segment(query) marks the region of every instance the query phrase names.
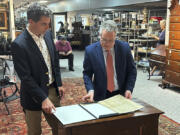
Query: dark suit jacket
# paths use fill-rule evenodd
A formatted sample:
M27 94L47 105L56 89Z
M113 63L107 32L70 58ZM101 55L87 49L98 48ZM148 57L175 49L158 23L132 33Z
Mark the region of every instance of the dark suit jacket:
M83 77L86 89L88 91L92 89L94 90L94 99L95 101L102 100L106 98L107 84L107 80L106 69L103 52L101 47L100 42L97 42L93 44L88 46L85 51L85 56L83 65L84 69L83 73ZM119 94L124 94L126 90L130 90L132 93L135 84L136 78L137 73L133 58L131 54L130 48L127 42L124 42L116 40L115 43L114 47L115 53L115 66L117 77L117 81L119 89L121 93Z
M41 52L40 52L39 48L27 30L26 30L13 41L11 49L13 54L13 60L15 69L21 81L21 87L20 91L21 105L22 105L24 109L35 110L41 110L42 101L46 98L48 97L48 88L47 84L49 83L48 70ZM61 78L60 74L59 61L55 47L52 36L50 31L47 31L44 36L45 41L47 45L50 55L51 59L53 76L55 80L54 86L55 86L57 93L58 94L59 94L57 86L62 86Z

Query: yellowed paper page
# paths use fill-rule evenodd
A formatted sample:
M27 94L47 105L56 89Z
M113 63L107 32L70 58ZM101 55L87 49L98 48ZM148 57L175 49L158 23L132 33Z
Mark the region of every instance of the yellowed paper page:
M136 111L142 108L143 108L143 106L139 104L134 102L131 100L127 99L124 97L120 95L115 95L117 96L114 96L110 98L100 101L98 103L107 107L115 112L122 114L123 113L127 113Z

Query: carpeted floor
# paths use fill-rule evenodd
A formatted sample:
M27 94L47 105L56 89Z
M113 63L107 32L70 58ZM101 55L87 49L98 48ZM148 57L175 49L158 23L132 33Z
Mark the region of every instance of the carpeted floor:
M25 135L27 134L26 123L25 125L24 115L22 111L22 109L19 102L19 99L17 99L17 100L9 102L8 105L11 115L7 115L7 112L2 102L0 102L0 135ZM61 104L63 105L67 105L74 104L82 102L81 98L86 92L84 86L84 84L81 78L65 78L67 79L63 79L63 83L65 90L66 90L64 99L62 99ZM180 125L167 117L163 115L161 115L159 121L159 135L180 135ZM48 125L43 116L42 128L43 126L43 135L51 135L50 127Z

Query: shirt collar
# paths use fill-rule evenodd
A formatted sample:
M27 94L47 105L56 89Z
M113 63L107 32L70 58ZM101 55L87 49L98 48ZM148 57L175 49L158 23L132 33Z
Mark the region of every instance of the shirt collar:
M114 47L110 49L111 54L113 51L114 51ZM108 52L102 47L104 53Z
M44 36L42 33L39 37L30 31L29 27L27 27L27 30L32 37L36 39L42 39Z

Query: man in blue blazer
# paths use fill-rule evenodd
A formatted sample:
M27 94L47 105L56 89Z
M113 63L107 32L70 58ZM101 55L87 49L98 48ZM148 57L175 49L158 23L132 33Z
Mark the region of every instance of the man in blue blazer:
M42 111L48 123L52 129L53 135L58 135L58 123L51 111L56 109L54 108L60 106L60 98L63 94L64 90L62 86L59 64L59 59L55 47L52 35L50 31L49 31L51 11L45 6L40 6L39 4L35 3L28 8L27 15L28 21L29 23L27 29L13 41L12 46L12 50L14 66L17 73L21 81L20 98L21 104L25 113L25 117L28 129L28 135L41 135L41 116Z
M117 94L119 94L123 95L127 98L130 99L132 98L132 94L136 79L137 73L135 65L133 58L131 54L131 50L127 42L116 40L117 26L115 22L111 20L108 20L103 22L100 28L100 42L97 42L90 45L86 47L85 52L85 54L83 66L84 68L83 73L83 77L87 93L83 98L84 101L90 102L102 100L113 96ZM110 52L111 58L111 64L106 60L108 55L108 52ZM109 69L109 65L112 66L110 72Z

